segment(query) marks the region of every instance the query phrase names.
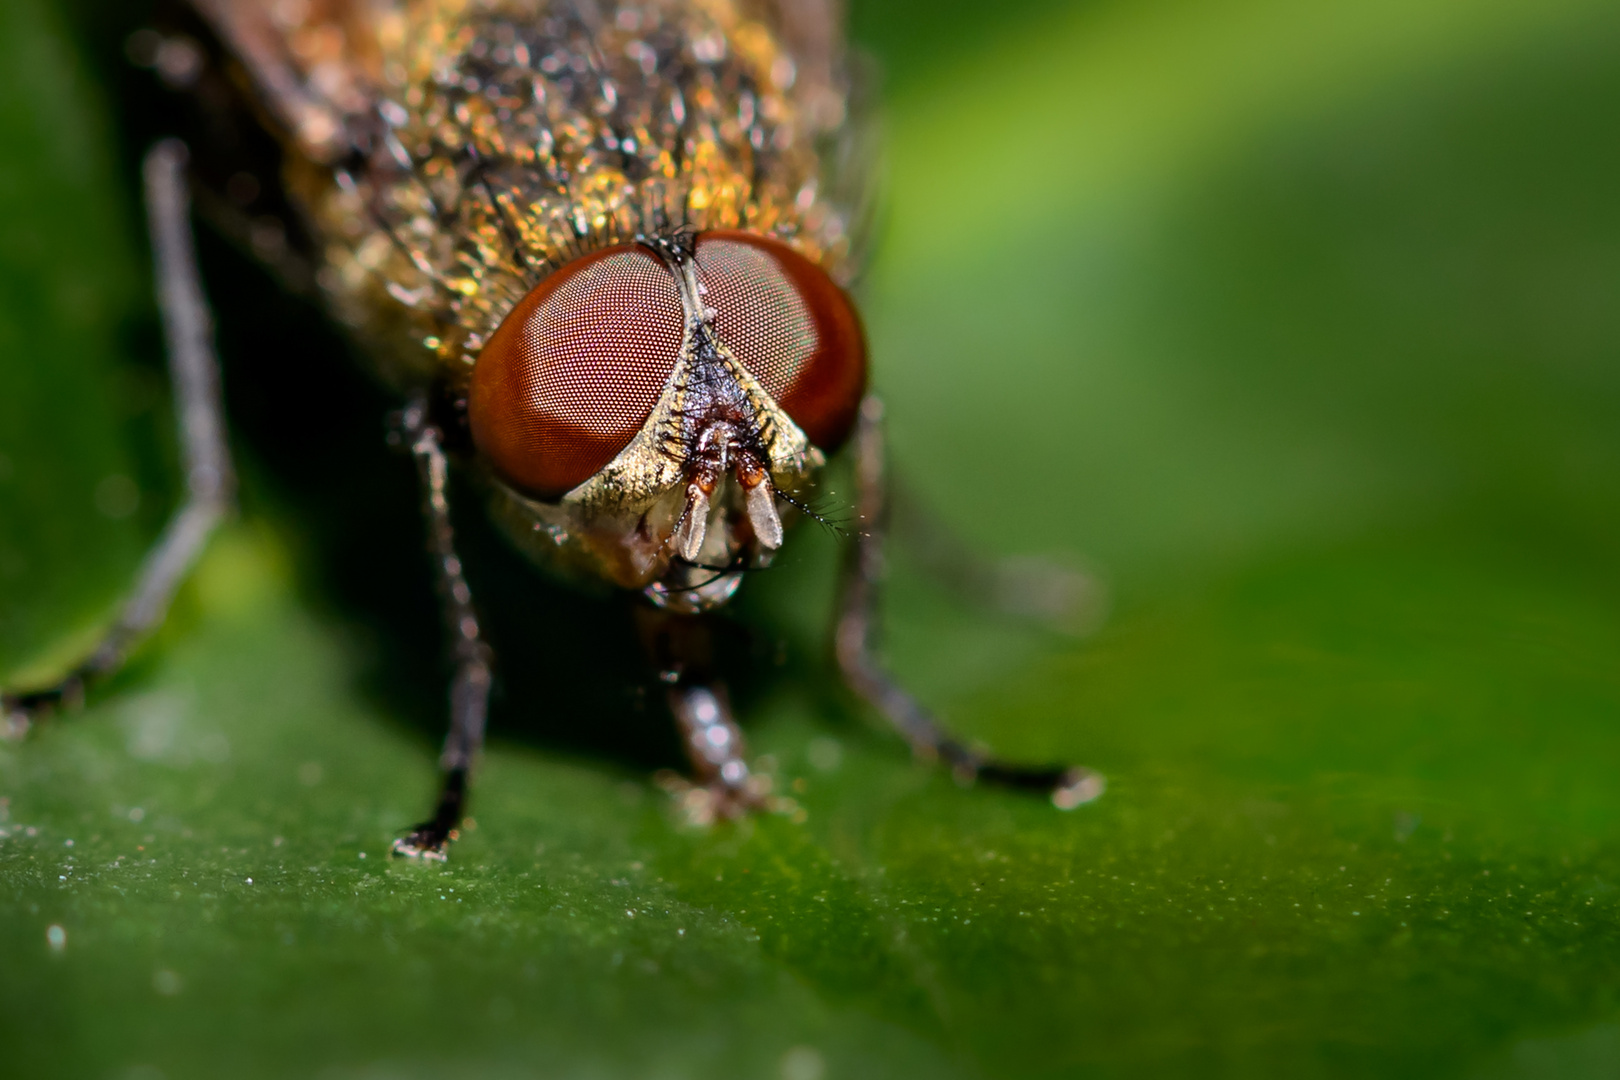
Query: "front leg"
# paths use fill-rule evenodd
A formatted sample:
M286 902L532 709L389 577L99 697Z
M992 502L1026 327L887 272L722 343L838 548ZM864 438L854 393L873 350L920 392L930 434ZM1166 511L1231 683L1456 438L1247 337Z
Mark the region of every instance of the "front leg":
M1055 806L1068 810L1100 797L1106 784L1102 774L1079 766L1032 767L1009 764L969 746L950 733L884 670L876 657L872 638L879 586L883 573L883 547L887 506L882 402L871 395L862 404L854 444L859 533L846 568L835 629L835 653L846 682L852 690L882 713L907 741L920 759L943 762L961 783L968 784L980 779L1012 787L1048 791Z
M450 724L440 761L443 778L441 793L432 817L392 844L394 854L444 861L448 843L455 838L465 807L470 772L482 748L492 674L490 650L483 640L460 558L456 552L447 496L448 466L439 430L428 422L424 401L414 401L401 413L401 432L415 459L423 491L429 550L433 557L444 617L450 632L455 669L450 690Z
M733 715L727 690L712 672L712 639L709 616L683 614L643 606L637 613L638 629L661 682L665 685L667 703L680 731L694 782L668 773L659 776L662 786L678 799L687 818L695 824L708 824L719 818L735 818L753 809L783 809L770 795L770 778L752 773L746 760L746 743Z

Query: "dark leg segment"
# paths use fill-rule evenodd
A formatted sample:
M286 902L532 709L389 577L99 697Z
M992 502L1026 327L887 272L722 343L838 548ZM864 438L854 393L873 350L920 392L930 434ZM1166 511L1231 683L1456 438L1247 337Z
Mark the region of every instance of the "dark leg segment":
M425 403L415 400L401 413L401 432L415 459L424 494L429 550L433 557L445 618L451 634L455 670L450 690L450 725L439 762L445 778L433 817L393 844L395 854L443 861L463 815L470 772L482 748L491 680L490 650L483 640L460 558L456 553L448 502L448 466L439 430L428 422Z
M112 627L84 660L55 686L20 694L0 694L0 734L22 735L36 716L59 706L78 704L88 683L118 670L137 641L163 622L174 595L233 502L234 472L225 439L218 362L213 349L211 317L200 284L189 221L189 201L185 175L187 148L176 140L165 140L147 153L143 173L159 300L165 336L186 485L184 501L144 561L133 590Z
M855 436L856 504L859 532L846 569L835 630L835 654L849 687L879 710L895 727L921 759L942 761L964 785L980 779L1018 788L1049 791L1054 805L1067 810L1100 797L1105 787L1103 776L1083 767L1023 767L1000 762L954 737L883 669L873 650L873 629L879 585L884 573L883 546L886 518L885 462L881 400L869 396L863 403Z

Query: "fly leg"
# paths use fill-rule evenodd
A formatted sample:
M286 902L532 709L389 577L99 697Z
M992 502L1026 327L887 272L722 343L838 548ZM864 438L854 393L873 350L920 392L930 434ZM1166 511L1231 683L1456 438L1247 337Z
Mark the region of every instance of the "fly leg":
M708 824L718 818L734 818L752 809L773 808L768 777L753 775L746 761L746 744L733 716L726 686L712 676L710 627L705 617L644 607L637 610L638 627L666 691L666 700L679 728L695 784L669 773L659 777L662 785L679 799L688 818L696 824Z
M177 139L158 143L145 158L143 174L156 277L186 483L184 500L143 562L134 587L114 624L84 658L56 685L19 694L0 693L0 734L22 735L35 717L56 708L81 702L86 685L119 669L135 644L163 621L173 598L211 536L232 506L235 476L225 437L218 361L213 348L211 316L200 283L189 221L189 198L185 176L187 149Z
M449 842L455 838L464 812L470 772L482 748L491 680L491 652L483 640L460 558L456 552L447 496L448 466L440 431L428 421L425 402L417 399L402 412L400 432L415 458L423 491L429 550L433 557L444 616L450 632L455 669L449 693L450 723L440 760L443 777L441 793L432 817L395 842L392 849L396 855L444 861Z
M845 571L835 630L835 654L847 684L887 718L921 759L943 762L961 784L982 780L1022 789L1046 791L1057 807L1067 810L1101 796L1105 778L1091 769L1073 766L1026 767L1003 762L957 739L885 671L874 653L873 630L879 585L883 575L883 545L887 509L882 402L870 395L862 404L855 437L856 509L860 530Z
M987 558L962 540L920 500L899 486L889 494L885 529L923 572L965 601L986 610L1040 624L1061 633L1084 636L1101 626L1108 607L1107 589L1099 578L1072 564L1036 556Z

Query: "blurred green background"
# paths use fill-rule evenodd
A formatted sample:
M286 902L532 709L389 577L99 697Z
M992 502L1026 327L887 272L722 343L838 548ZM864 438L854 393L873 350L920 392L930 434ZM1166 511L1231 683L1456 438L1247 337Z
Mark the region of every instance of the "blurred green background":
M1107 796L1074 814L924 770L831 684L822 641L836 543L807 531L779 571L748 585L729 644L745 727L809 814L685 831L646 774L679 758L615 606L538 583L468 512L461 523L503 663L492 741L469 831L447 867L390 863L386 845L431 793L443 671L409 464L382 447L384 408L329 327L218 238L201 238L245 479L242 516L215 544L165 630L80 712L0 751L0 1072L25 1077L910 1077L1231 1076L1612 1077L1620 1065L1620 8L1592 0L1237 0L980 4L866 0L851 12L855 34L887 71L888 175L882 238L862 295L898 463L911 489L985 550L1082 556L1110 581L1113 614L1083 641L964 607L898 552L886 620L893 667L962 731L1018 758L1083 760L1109 775ZM0 23L0 682L49 670L105 618L172 503L174 458L135 181L138 154L163 128L163 94L120 58L138 7L10 0Z

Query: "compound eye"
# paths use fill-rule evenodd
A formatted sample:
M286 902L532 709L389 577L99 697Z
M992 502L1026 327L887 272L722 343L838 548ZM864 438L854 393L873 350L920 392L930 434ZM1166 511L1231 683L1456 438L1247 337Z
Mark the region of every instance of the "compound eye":
M525 493L543 499L556 498L592 477L622 451L643 427L676 363L682 339L683 311L673 275L656 256L634 245L622 245L581 257L546 277L508 316L478 356L470 384L469 415L474 443L504 480Z
M705 305L714 309L713 325L719 338L818 448L834 451L849 435L866 383L866 348L861 324L847 296L818 266L782 242L746 232L719 230L698 235L695 259Z

